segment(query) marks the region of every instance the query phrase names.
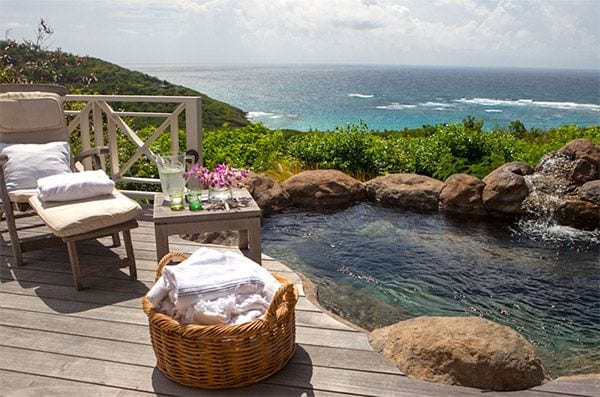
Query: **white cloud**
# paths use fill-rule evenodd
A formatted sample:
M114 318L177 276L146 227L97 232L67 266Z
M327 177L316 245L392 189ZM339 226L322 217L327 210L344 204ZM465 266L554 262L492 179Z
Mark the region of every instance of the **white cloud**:
M139 31L130 29L121 28L117 28L116 31L118 32L127 34L132 35L137 35L141 34Z
M31 9L48 18L57 33L57 44L64 40L84 47L87 53L97 48L101 55L111 53L114 61L137 59L167 58L174 62L316 62L469 64L531 66L577 66L596 67L600 62L599 19L600 1L514 0L332 0L119 0L38 2L36 7L24 7L19 0L0 0L3 13L8 9L7 17L0 18L0 29L4 30L10 27L4 20L32 27ZM87 38L71 37L72 21L63 16L78 11L79 21L90 31ZM114 39L129 50L121 50L107 43ZM95 40L100 35L108 40Z
M9 28L18 28L31 27L31 25L25 23L15 22L8 22L4 25Z

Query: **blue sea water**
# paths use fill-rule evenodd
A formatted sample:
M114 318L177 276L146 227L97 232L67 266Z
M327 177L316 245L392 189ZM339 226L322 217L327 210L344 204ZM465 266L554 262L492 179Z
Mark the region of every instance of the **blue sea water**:
M397 130L431 124L457 122L469 115L484 119L486 129L504 126L514 120L521 120L527 127L548 128L563 124L592 125L600 124L600 71L586 70L510 69L468 68L409 66L323 65L188 65L154 64L150 65L128 65L133 69L194 89L244 110L251 120L259 121L270 128L284 128L305 131L312 129L326 130L363 120L374 130Z
M320 303L332 311L370 330L419 316L479 316L510 327L520 333L534 345L546 369L554 376L600 372L600 230L586 232L566 227L557 227L532 233L530 226L507 222L472 222L448 217L441 213L426 214L410 212L369 203L361 203L346 209L323 213L298 209L290 209L279 215L265 218L262 233L263 251L304 274L316 285Z

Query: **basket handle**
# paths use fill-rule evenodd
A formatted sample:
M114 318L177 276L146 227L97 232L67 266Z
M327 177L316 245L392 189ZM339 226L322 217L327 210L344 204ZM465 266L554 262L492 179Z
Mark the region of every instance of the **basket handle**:
M297 300L294 289L294 284L290 280L286 280L284 284L279 288L273 297L265 315L265 319L267 323L271 323L275 319L277 315L277 311L284 299L288 310L293 310Z
M159 261L155 276L155 282L161 277L164 267L173 261L182 261L188 258L187 257L183 252L169 252Z

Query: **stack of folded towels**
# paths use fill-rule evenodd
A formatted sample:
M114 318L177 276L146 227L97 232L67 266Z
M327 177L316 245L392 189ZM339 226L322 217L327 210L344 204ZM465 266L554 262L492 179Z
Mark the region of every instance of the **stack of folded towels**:
M41 178L37 180L37 191L39 199L43 201L69 201L85 199L113 193L115 185L113 181L101 170L94 171L88 171L53 175Z
M242 255L230 252L223 252L203 247L178 265L164 267L161 276L145 296L158 312L164 313L185 324L200 324L204 325L221 324L235 325L254 320L263 316L280 284L267 270Z

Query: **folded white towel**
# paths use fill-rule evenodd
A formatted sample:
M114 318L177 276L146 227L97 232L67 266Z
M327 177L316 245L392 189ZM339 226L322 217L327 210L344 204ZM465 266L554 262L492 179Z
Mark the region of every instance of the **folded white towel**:
M84 199L113 193L115 185L113 181L101 170L94 171L88 171L65 174L51 175L37 180L37 190L40 200L45 201L68 201Z
M182 323L211 324L238 324L256 319L264 314L280 284L267 270L245 257L235 253L219 251L203 247L177 266L166 266L163 270L163 274L148 293L147 297L157 310L170 315Z
M162 271L168 285L170 298L177 308L181 309L194 303L199 300L214 300L234 293L248 295L246 294L262 293L269 302L279 287L279 282L265 269L251 260L241 255L231 252L221 252L203 247L194 253L190 258L176 266L166 266Z
M161 276L156 282L151 289L147 292L146 297L150 303L154 306L156 310L159 310L161 303L168 295L168 291L165 277Z

